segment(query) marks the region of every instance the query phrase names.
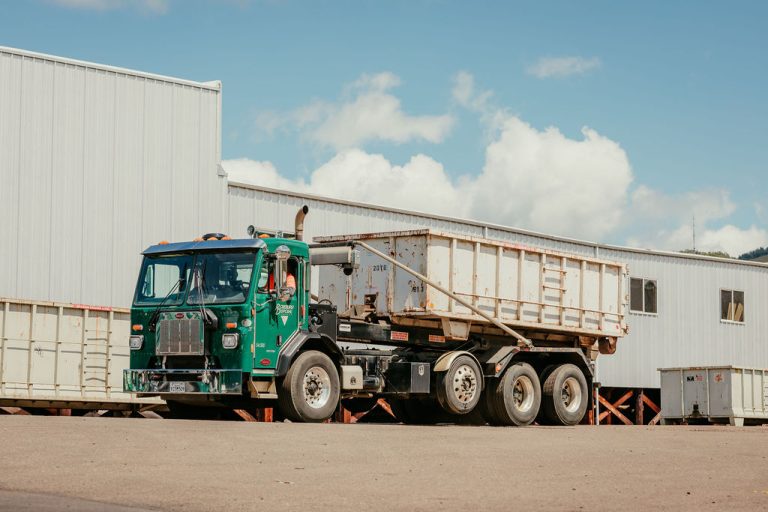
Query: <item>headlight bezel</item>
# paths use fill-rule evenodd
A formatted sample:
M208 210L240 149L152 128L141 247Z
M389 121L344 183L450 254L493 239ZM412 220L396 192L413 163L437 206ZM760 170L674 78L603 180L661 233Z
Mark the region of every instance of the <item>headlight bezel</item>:
M224 349L231 350L237 348L239 341L239 333L222 333L221 344Z
M143 348L144 336L142 335L131 335L129 338L129 346L130 350L135 351L141 350Z

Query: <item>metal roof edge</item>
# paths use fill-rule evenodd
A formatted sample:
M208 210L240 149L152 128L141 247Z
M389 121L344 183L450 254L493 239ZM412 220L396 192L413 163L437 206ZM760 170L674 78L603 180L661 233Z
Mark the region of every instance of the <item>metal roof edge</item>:
M711 256L681 253L677 252L638 248L592 242L568 237L547 234L519 228L514 228L498 224L457 217L450 217L413 210L407 210L398 208L334 198L315 194L278 189L234 181L228 179L228 186L272 193L276 193L295 197L369 209L423 217L464 224L484 228L542 238L554 241L576 244L595 249L602 249L668 257L728 264L752 266L768 270L768 263L744 260L720 258Z
M69 58L34 52L26 50L4 46L0 46L0 53L5 53L19 56L82 67L88 69L93 69L106 71L118 74L122 74L182 85L186 85L198 88L220 92L222 87L221 81L214 81L200 82L145 72L124 68L84 61Z

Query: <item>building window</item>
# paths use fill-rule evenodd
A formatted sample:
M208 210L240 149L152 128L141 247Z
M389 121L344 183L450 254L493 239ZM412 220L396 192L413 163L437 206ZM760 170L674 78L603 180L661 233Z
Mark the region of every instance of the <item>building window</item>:
M743 291L729 290L720 290L721 308L721 320L742 323L744 322L745 314L744 293Z
M636 278L631 278L630 283L630 311L635 312L657 314L657 285L655 280Z

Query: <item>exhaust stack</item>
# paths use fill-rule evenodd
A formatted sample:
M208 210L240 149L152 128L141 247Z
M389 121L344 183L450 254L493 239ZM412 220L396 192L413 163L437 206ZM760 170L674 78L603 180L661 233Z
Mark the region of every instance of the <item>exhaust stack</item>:
M295 220L295 239L303 242L304 224L304 219L309 210L308 206L304 204L299 210L296 215Z

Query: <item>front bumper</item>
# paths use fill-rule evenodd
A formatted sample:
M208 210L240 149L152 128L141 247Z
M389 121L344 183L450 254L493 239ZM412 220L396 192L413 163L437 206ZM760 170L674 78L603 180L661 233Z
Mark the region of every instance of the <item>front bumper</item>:
M242 394L242 370L214 370L176 369L172 370L152 369L137 370L127 369L123 371L123 388L125 392L133 393L159 395L166 394L175 394L238 395Z

